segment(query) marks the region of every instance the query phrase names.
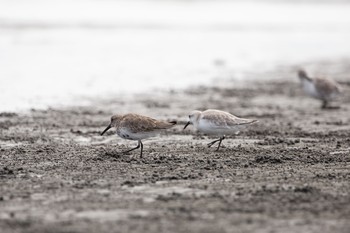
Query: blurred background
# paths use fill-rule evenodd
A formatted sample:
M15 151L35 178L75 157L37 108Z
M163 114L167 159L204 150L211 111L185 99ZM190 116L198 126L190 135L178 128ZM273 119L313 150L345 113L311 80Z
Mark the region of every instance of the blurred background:
M216 78L242 80L248 72L264 72L280 65L294 66L315 60L345 59L350 57L350 1L322 0L295 1L281 0L270 1L254 0L249 1L199 0L143 0L139 1L95 0L0 0L0 111L19 111L31 108L44 108L48 106L54 106L87 104L96 99L150 91L156 89L174 89L197 85L210 85Z

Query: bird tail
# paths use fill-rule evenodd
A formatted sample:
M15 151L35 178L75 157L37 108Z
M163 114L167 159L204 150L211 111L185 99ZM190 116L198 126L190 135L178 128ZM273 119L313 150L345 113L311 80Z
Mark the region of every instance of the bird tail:
M177 124L177 121L175 120L173 121L172 121L167 122L173 125Z
M170 122L160 121L162 122L158 122L157 126L159 126L156 128L161 129L166 129L170 128L176 124L178 123L175 121L168 121Z
M250 120L247 119L246 121L239 124L240 125L244 125L251 124L259 122L260 121L253 119L255 120L252 120L248 119Z

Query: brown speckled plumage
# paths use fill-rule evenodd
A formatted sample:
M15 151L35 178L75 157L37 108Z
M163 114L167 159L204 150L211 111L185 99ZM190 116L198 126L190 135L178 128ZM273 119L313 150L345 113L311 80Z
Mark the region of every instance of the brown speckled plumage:
M174 125L174 123L166 122L154 119L149 117L131 113L130 114L120 115L116 115L111 118L117 119L115 124L114 127L119 128L127 128L133 133L150 132L164 129L168 129Z
M167 129L175 125L176 123L175 121L171 122L167 122L158 120L145 116L137 114L129 113L131 114L119 115L114 115L111 117L111 121L107 128L100 134L102 135L111 128L115 127L117 131L116 131L118 135L122 138L130 140L138 140L138 146L125 152L129 152L140 147L141 145L141 156L142 158L143 145L141 140L144 139L155 136L159 131Z
M313 81L317 90L319 91L320 95L327 99L327 97L333 94L339 94L340 92L340 88L338 84L334 81L329 79L324 78L320 78L316 77L318 78L314 78Z
M329 101L331 101L337 97L341 92L341 91L340 87L338 83L330 79L318 77L313 78L309 77L305 70L299 70L298 73L299 78L301 82L301 84L305 93L312 97L320 100L323 102L322 107L322 108L326 108Z

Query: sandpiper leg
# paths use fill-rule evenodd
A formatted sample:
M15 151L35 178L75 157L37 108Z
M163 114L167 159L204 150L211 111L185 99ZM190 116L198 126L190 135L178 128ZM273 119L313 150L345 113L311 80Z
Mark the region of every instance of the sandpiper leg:
M322 104L321 108L324 109L326 109L328 104L328 102L327 101L323 101Z
M222 140L226 139L225 138L225 136L221 137L217 148L216 151L218 151L220 147Z
M221 138L216 140L215 140L207 144L208 146L209 147L210 147L217 142L221 140Z
M141 149L140 158L142 158L143 148L143 142L142 144L141 139L139 142L141 146Z
M142 157L143 144L142 143L139 139L138 144L136 147L126 151L122 152L123 154L126 153L130 152L139 148L140 148L141 145L141 159Z
M225 136L221 137L220 138L209 143L208 142L208 147L210 147L216 143L217 142L219 142L219 145L217 149L218 150L220 146L223 139L225 139Z

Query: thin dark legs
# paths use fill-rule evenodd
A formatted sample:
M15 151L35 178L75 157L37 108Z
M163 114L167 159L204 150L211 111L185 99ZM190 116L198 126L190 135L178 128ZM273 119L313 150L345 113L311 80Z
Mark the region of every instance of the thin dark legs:
M138 145L136 147L126 151L122 152L123 153L127 153L137 149L141 147L140 159L141 157L142 159L143 148L143 144L140 139L139 141L138 139Z
M216 150L217 152L219 150L221 143L225 138L225 136L224 136L220 137L220 138L209 143L208 142L208 147L210 147L216 143L217 142L219 142L218 146Z

